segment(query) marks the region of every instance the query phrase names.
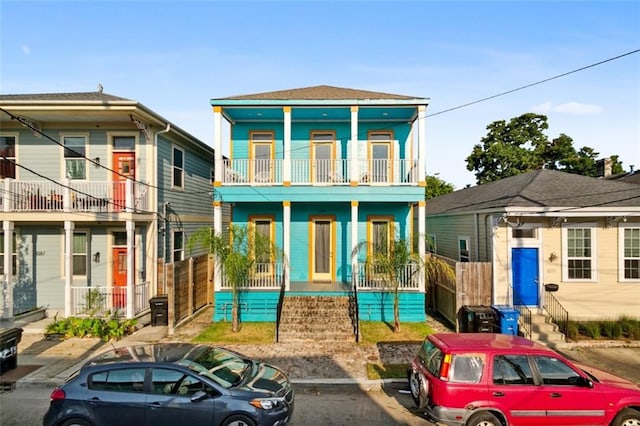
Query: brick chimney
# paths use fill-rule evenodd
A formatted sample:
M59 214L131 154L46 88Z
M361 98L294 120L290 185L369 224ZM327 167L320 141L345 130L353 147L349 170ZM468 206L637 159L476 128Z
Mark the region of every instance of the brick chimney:
M600 177L607 177L611 176L612 172L612 162L611 158L605 158L603 159L597 160L596 164L597 170L597 176Z

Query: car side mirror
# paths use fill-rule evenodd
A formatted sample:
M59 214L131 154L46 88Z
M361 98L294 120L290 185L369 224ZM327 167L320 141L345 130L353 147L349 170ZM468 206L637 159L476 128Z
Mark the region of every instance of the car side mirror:
M593 381L587 378L581 377L579 377L577 384L578 386L582 387L593 388L594 386Z
M191 402L198 402L206 399L210 396L205 392L203 391L196 391L198 392L194 393L190 399Z

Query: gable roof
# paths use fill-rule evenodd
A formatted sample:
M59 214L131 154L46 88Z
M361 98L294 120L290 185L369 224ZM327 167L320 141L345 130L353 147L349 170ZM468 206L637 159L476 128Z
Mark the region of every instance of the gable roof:
M522 174L477 186L460 190L428 200L426 208L427 215L470 213L485 211L502 211L510 207L547 211L554 208L599 208L640 207L640 187L634 184L584 176L557 171L543 169Z
M29 94L18 94L0 95L0 101L7 102L24 102L33 103L38 101L53 102L64 102L75 101L88 102L92 101L105 102L133 102L135 101L101 92L78 92L76 93L51 93Z

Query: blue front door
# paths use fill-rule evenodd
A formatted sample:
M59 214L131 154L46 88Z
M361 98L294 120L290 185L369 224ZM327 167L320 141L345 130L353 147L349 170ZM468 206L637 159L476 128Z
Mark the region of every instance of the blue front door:
M512 248L512 271L513 293L513 304L519 305L537 306L539 301L538 294L538 285L539 281L538 270L538 248Z

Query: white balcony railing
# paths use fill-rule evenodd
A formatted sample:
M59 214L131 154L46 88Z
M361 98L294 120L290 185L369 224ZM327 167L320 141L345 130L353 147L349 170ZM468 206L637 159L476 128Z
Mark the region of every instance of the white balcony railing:
M418 184L417 160L389 160L385 159L357 160L338 159L329 160L290 159L290 184L295 185L350 185L353 166L357 164L358 168L356 179L361 185L407 185L414 186ZM222 180L225 185L282 185L284 180L283 172L284 160L280 159L270 160L258 160L240 159L238 160L224 160Z
M395 285L387 281L387 276L376 272L374 265L359 262L356 266L357 286L358 290L388 290ZM408 263L403 270L398 278L399 286L399 291L417 291L420 287L419 277L420 267L417 263Z
M54 211L77 212L114 212L131 211L144 212L149 210L149 198L146 184L130 181L81 181L67 180L62 184L50 181L24 181L9 179L0 180L0 185L4 189L2 193L1 210L6 212L11 211Z
M126 286L118 287L111 287L97 286L93 287L79 286L73 286L71 298L71 316L97 316L112 315L116 313L122 316L126 314L127 310L127 290ZM143 282L134 286L134 315L149 309L150 289L150 282Z

